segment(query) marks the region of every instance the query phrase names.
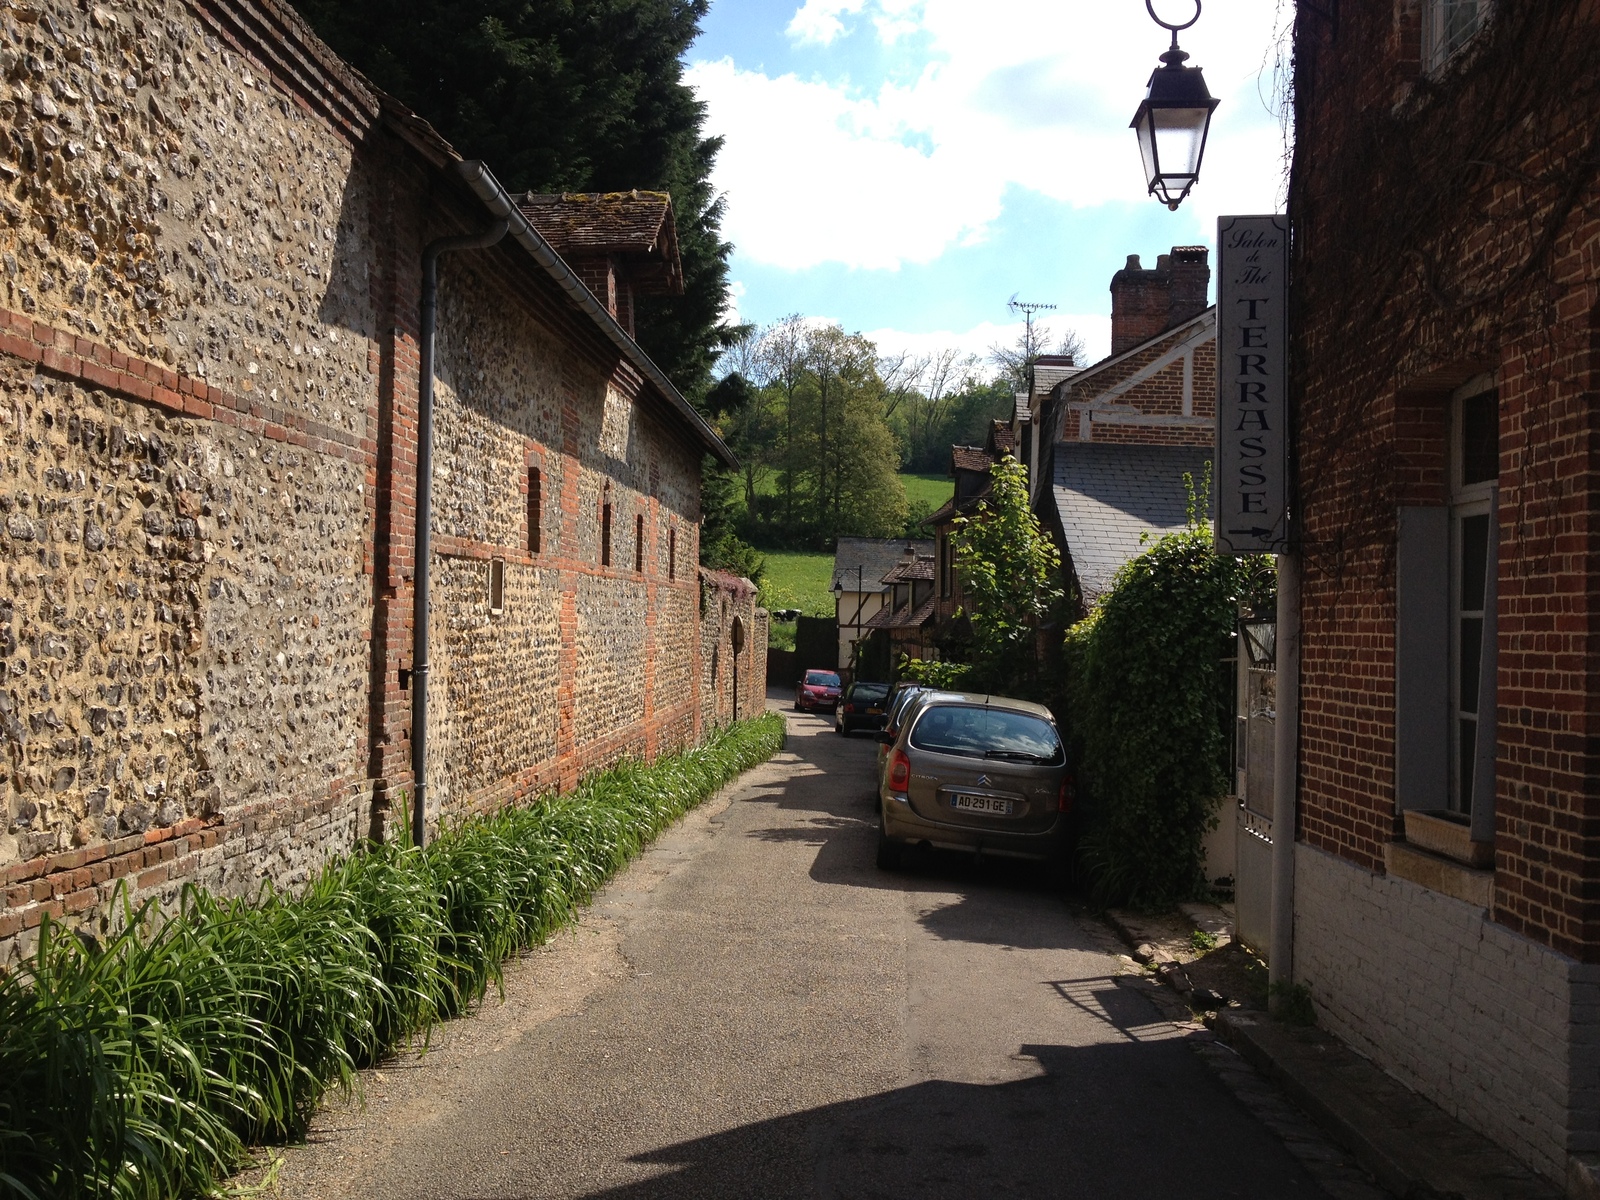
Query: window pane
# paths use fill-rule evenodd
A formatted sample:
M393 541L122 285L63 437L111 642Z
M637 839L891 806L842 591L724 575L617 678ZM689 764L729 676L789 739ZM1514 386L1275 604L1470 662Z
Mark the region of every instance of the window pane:
M1497 392L1490 391L1461 401L1461 422L1462 484L1467 485L1498 480L1498 411Z
M1459 812L1470 813L1472 805L1473 781L1476 753L1475 739L1477 722L1474 718L1460 718L1458 722L1458 754L1457 789L1453 807Z
M1461 47L1476 31L1479 21L1479 0L1443 0L1443 47L1446 54L1452 53Z
M1048 722L1028 714L954 705L937 705L929 709L914 726L909 742L915 748L979 757L987 752L1035 756L1043 762L1053 764L1061 761L1061 744L1055 730Z
M1481 618L1464 618L1460 620L1459 634L1460 642L1458 664L1458 712L1474 715L1477 711L1479 675L1483 622Z
M1462 611L1481 612L1484 605L1486 577L1488 526L1489 520L1487 513L1461 518L1461 555L1460 606Z

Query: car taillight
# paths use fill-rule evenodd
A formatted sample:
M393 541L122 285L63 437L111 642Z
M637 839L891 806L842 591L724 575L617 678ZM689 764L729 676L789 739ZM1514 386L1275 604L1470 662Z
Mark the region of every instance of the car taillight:
M908 790L910 771L909 758L903 750L895 749L892 753L889 764L888 775L890 791L903 792Z
M843 706L843 711L849 713L855 711L855 706L851 703L845 703Z
M1071 813L1075 797L1075 781L1072 775L1068 774L1063 776L1058 795L1058 811L1062 813Z

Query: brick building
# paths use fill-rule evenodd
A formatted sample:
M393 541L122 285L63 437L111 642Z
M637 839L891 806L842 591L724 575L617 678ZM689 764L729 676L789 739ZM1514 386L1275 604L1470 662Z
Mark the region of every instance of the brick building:
M1210 273L1206 247L1175 247L1147 270L1133 254L1111 280L1112 347L1110 356L1084 369L1048 356L1034 366L1025 422L1019 413L1017 429L1027 433L1030 489L1035 511L1061 550L1067 589L1085 612L1105 589L1120 566L1143 551L1146 539L1185 527L1190 499L1183 480L1187 473L1199 488L1212 455L1215 421L1216 313L1207 303Z
M506 804L618 759L682 746L731 714L732 643L741 627L740 691L763 678L766 631L750 587L697 570L700 461L728 451L627 334L633 290L675 286L670 205L661 197L569 198L564 206L622 215L628 237L596 242L613 283L592 293L538 232L564 205L526 197L532 225L481 164L466 163L425 124L350 72L279 0L140 0L91 8L59 1L0 13L0 44L13 68L0 110L7 147L0 192L0 734L5 823L0 829L0 962L29 945L42 914L91 915L123 880L139 895L171 897L186 880L239 895L268 880L291 885L367 836L388 836L411 795L410 732L421 261L430 240L508 225L493 248L445 255L439 273L432 558L430 819Z
M1596 188L1600 14L1593 5L1388 0L1344 6L1337 25L1307 5L1297 15L1292 314L1302 581L1293 977L1309 985L1321 1021L1385 1068L1576 1194L1593 1195L1600 1131L1600 727L1600 583L1595 554L1599 518L1600 188Z

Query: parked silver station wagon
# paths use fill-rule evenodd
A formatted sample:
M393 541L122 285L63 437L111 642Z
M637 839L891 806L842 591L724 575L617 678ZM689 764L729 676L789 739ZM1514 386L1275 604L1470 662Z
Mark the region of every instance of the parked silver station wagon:
M1041 860L1054 859L1062 850L1074 791L1063 744L1049 709L1033 703L996 696L941 692L922 697L907 711L897 730L884 735L889 744L880 777L878 865L886 870L898 868L904 848L912 844Z

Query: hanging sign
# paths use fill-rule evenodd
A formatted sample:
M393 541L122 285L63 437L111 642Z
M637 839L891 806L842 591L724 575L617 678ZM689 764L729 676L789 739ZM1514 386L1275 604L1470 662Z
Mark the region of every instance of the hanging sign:
M1219 553L1235 555L1280 552L1287 542L1287 379L1288 223L1283 215L1221 216L1218 223L1217 357L1216 546Z

